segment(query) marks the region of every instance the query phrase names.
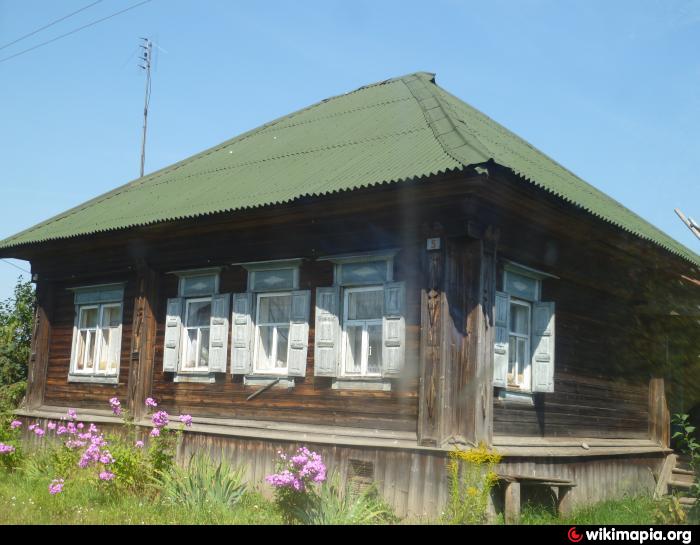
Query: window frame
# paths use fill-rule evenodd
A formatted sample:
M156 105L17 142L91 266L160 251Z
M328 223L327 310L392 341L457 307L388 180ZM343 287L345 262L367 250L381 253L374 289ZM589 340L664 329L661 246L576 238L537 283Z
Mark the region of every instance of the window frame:
M116 384L120 373L121 363L123 321L124 317L124 283L109 284L77 287L67 289L74 292L74 322L70 356L68 378L68 382L91 382ZM99 370L100 359L102 355L104 340L104 329L115 330L118 341L114 341L115 335L110 334L110 341L104 346L107 353L107 365L104 371ZM105 310L111 308L118 308L118 325L114 327L104 325ZM84 310L96 309L97 314L94 328L81 326ZM82 369L78 369L78 348L81 343L81 335L84 331L88 333L83 351ZM88 339L94 339L93 366L88 370L85 364L89 353L86 349L90 343ZM115 349L116 361L110 366L109 357L113 342L119 342Z
M195 296L191 297L183 297L184 307L183 312L181 337L180 360L178 373L189 374L210 374L209 359L205 368L198 365L200 359L202 335L201 330L205 328L211 332L211 318L209 325L192 327L187 326L187 321L189 314L189 308L192 303L208 302L210 306L210 316L211 316L212 296ZM184 368L189 346L189 329L197 329L197 364L192 368Z
M533 345L534 326L533 321L533 307L535 303L541 302L542 286L542 279L545 277L558 278L553 275L541 272L510 261L506 261L503 270L503 292L510 294L510 305L519 305L528 307L528 334L526 340L526 346L527 362L523 371L523 384L511 383L507 379L505 390L507 391L533 395L532 375L533 361L534 356ZM513 293L507 290L509 274L527 278L535 281L535 294L532 300L527 299L521 295ZM509 318L508 329L508 339L509 345L511 336L515 336L519 338L525 337L512 332ZM508 352L510 360L511 352L510 346ZM511 315L511 308L508 308L509 316ZM510 361L508 361L508 372L510 369ZM517 372L515 378L517 382Z
M510 302L511 308L509 310L511 318L513 305L523 307L527 309L527 334L522 334L512 331L511 324L508 325L508 341L512 337L525 340L525 347L526 361L524 362L522 372L523 380L522 384L517 382L518 373L517 362L515 372L513 373L514 379L513 383L507 382L507 388L527 392L532 390L532 360L533 356L532 349L532 337L533 333L532 320L532 302L522 299L513 297L511 293L511 298ZM509 347L509 360L512 353ZM517 344L515 352L517 358ZM509 367L508 371L510 371L510 360Z
M283 368L261 369L259 366L259 351L261 335L260 326L274 326L272 345L276 360L277 352L277 327L284 325L282 322L261 324L259 320L260 303L260 299L264 297L273 298L271 297L290 296L290 318L286 323L290 332L291 330L291 299L293 295L293 290L280 292L262 291L253 291L254 296L253 325L254 323L252 372L250 376L266 376L271 375L284 377L289 375L289 356L290 344L289 333L287 337L286 356L285 361L287 365Z
M279 387L294 387L296 375L289 376L289 365L291 345L291 340L288 335L287 342L286 367L277 369L260 369L259 354L260 330L259 318L260 298L289 295L293 300L294 293L300 290L300 278L301 268L304 258L288 258L286 259L233 263L244 268L247 272L247 287L246 292L252 294L252 307L249 311L252 324L252 333L250 353L251 359L248 372L244 376L244 382L259 385L259 381L287 379L279 382ZM256 277L258 272L284 271L292 270L292 285L281 288L256 286ZM290 307L290 318L288 322L290 334L292 326L292 311ZM275 340L278 329L275 327ZM277 348L274 342L275 357Z
M213 300L213 296L220 294L220 277L221 267L208 267L210 268L172 271L178 278L178 298L182 298L182 314L180 318L180 345L177 370L175 374L175 381L179 382L179 378L194 380L198 377L208 377L211 381L214 373L209 366L205 367L196 366L189 369L184 368L186 354L189 340L187 320L190 303L208 301L211 307ZM214 276L214 285L210 294L185 295L185 284L188 279ZM201 327L207 327L211 332L211 318L209 326L198 326L198 345L201 341ZM198 355L202 346L198 347Z
M378 373L370 373L367 371L369 359L369 340L368 327L379 325L383 338L384 319L383 315L376 319L362 320L352 320L348 318L349 306L349 296L353 293L376 291L380 293L383 308L384 293L385 291L384 285L380 284L365 286L353 286L343 287L343 291L341 307L342 307L340 364L339 376L344 379L381 379L383 370L383 361ZM362 334L360 364L360 373L348 373L346 366L347 362L346 360L349 350L349 336L347 330L347 325L352 325L356 326L362 324ZM381 348L382 340L380 342L380 352Z

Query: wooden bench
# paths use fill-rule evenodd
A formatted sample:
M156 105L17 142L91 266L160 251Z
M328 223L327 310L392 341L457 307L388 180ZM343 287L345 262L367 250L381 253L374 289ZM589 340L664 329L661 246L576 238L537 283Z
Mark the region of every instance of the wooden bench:
M497 474L498 481L505 484L504 499L504 516L506 524L516 524L519 522L521 509L521 485L557 488L557 502L556 506L558 514L568 514L571 510L571 496L569 493L576 484L570 480L547 477L537 477L521 475L503 474Z

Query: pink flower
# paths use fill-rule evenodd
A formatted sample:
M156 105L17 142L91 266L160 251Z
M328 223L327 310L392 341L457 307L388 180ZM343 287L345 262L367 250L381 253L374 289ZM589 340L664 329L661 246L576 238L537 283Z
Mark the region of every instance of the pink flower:
M67 419L74 420L78 419L77 418L77 414L75 409L71 408L67 410Z
M13 446L0 443L0 454L10 454L15 451L15 447Z
M138 448L143 448L144 446L144 442L140 440L139 440L135 442L135 447Z
M64 484L64 479L54 479L51 483L48 488L49 492L51 495L55 495L62 492Z
M54 422L50 421L47 424L47 429L52 430L56 430L57 426L58 425Z
M112 480L115 476L114 474L106 470L99 473L99 479L104 481L108 481Z
M178 420L186 426L189 427L192 425L192 417L193 416L185 414L187 415L180 415Z
M158 428L153 428L150 433L151 438L152 437L156 437L160 436L160 429Z
M43 437L45 433L45 431L41 428L38 427L33 430L36 436Z
M10 428L12 429L16 429L22 426L22 422L17 420L15 420L10 423Z
M32 431L38 426L36 425L38 424L34 423L30 425L29 425L28 429L30 430L28 431Z
M169 416L166 411L160 411L152 414L152 422L155 427L160 428L167 426L169 422Z
M109 401L113 414L119 417L122 413L121 403L117 397L112 397Z
M153 408L157 407L157 402L152 398L150 397L146 399L145 402L146 407L150 407Z

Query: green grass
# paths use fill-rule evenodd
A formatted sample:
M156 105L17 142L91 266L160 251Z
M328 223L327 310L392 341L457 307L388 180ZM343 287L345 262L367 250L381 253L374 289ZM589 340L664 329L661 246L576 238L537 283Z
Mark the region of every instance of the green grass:
M60 495L52 496L48 493L49 478L45 476L33 476L20 472L10 473L0 470L0 524L234 524L283 524L283 518L274 503L255 492L246 492L240 502L229 508L214 504L195 509L160 498L155 492L141 496L126 492L111 493L103 487L97 487L94 481L74 478L66 482L64 490ZM523 507L521 523L531 525L553 524L582 525L611 525L615 524L648 525L656 522L654 513L659 504L649 497L630 497L619 500L610 500L576 510L568 517L559 518L549 509L527 505ZM395 520L400 523L425 523L436 522L430 520Z
M28 477L21 473L10 474L0 471L0 524L216 524L282 524L282 519L274 504L253 492L246 493L240 502L233 508L214 506L197 509L191 509L152 497L141 497L125 493L113 494L100 489L92 482L81 480L67 481L63 492L53 497L47 492L50 479Z
M569 516L558 518L552 510L542 507L530 505L523 506L521 517L521 523L531 525L555 524L578 525L610 525L614 524L621 525L625 524L632 525L647 525L656 523L655 512L659 504L650 497L641 496L637 497L629 497L617 500L609 500L574 510Z

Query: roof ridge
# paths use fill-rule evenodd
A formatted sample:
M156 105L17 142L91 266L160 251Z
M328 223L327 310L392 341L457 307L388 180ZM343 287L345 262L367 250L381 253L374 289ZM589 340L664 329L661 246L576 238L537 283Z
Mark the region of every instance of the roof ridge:
M492 158L487 148L479 141L477 137L455 124L454 119L454 111L450 116L451 107L433 91L438 88L433 74L417 73L400 78L409 90L420 107L428 124L432 130L437 140L447 155L464 166L479 164L464 156L463 152L468 148L482 157L484 163Z

